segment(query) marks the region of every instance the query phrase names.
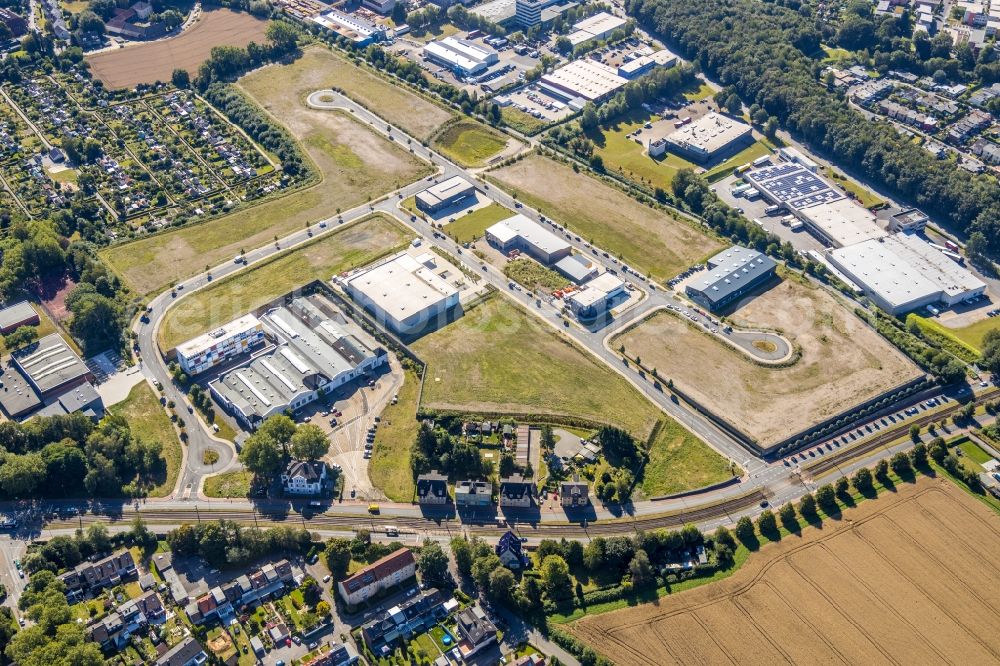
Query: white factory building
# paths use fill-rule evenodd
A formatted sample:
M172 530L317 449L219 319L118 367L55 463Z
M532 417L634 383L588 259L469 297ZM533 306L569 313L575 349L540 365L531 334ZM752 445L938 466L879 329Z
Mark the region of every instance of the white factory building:
M579 319L587 319L595 317L606 311L610 303L625 292L625 282L611 273L605 272L587 283L581 291L573 292L568 299L568 306Z
M593 41L603 40L611 36L614 31L623 28L628 22L624 19L603 11L580 21L573 25L573 31L567 36L573 47Z
M814 172L815 163L805 163L798 160L785 162L749 171L744 177L770 203L784 206L807 226L811 231L828 245L836 248L843 247L883 237L888 234L877 225L874 214L845 196L838 188L834 187Z
M449 36L437 41L430 42L425 45L423 51L425 57L431 61L446 67L458 74L465 77L479 74L483 72L490 66L498 62L498 54L496 50L488 46L470 41Z
M210 391L217 401L240 421L245 428L254 429L270 416L300 409L318 398L387 363L387 352L355 324L338 311L333 310L331 301L300 297L287 305L270 310L261 318L276 346L265 354L256 356L244 365L229 371L209 384Z
M426 253L415 257L404 251L354 272L339 281L351 297L375 314L380 323L398 334L409 335L427 328L459 304L459 290L442 277L435 273L436 259L432 253Z
M917 236L909 233L901 233L874 239L830 251L827 256L834 266L862 288L868 297L882 309L894 315L904 313L923 306L939 303L951 306L984 293L986 285L966 269Z
M357 46L366 46L372 43L384 40L386 35L386 28L355 15L344 13L333 8L310 18L311 20L326 29L351 41Z
M571 254L571 246L561 238L522 214L517 214L507 219L498 222L487 229L485 235L488 243L505 254L517 250L529 255L547 266Z
M618 75L616 69L588 58L574 61L550 73L544 74L539 81L539 87L545 92L567 102L572 106L582 108L585 103L602 101L626 84L628 80Z
M646 55L639 55L635 57L626 57L625 61L619 66L617 72L619 76L631 80L639 77L658 67L672 68L677 65L678 60L677 56L665 49Z
M682 155L700 163L705 162L735 148L750 144L753 140L751 127L747 124L720 114L711 112L674 131L665 138L669 146Z
M207 333L182 343L176 347L177 362L183 371L191 376L197 375L228 360L247 352L253 347L264 340L264 332L261 322L251 313L223 325Z

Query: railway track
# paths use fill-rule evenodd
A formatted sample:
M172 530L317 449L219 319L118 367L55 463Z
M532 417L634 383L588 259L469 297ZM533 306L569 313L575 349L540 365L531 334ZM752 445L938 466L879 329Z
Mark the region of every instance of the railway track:
M164 524L174 525L221 519L267 527L282 525L301 526L313 530L360 530L382 531L389 525L399 528L402 533L448 535L463 533L484 536L498 536L508 529L489 522L465 522L449 517L413 517L342 515L320 513L308 518L295 513L269 513L244 510L162 510L145 508L138 511L129 509L119 514L83 514L74 519L52 521L46 527L53 529L69 529L99 522L126 523L139 514L149 525ZM611 536L665 528L676 528L687 524L732 517L740 511L757 505L768 498L763 490L755 490L750 493L705 506L661 514L590 523L545 523L526 517L508 516L509 526L521 535L541 538Z
M956 402L947 407L932 413L926 413L902 425L889 429L846 450L840 450L802 469L807 473L814 477L825 473L839 466L843 463L880 448L908 435L910 428L915 424L922 428L932 423L952 415L964 407L963 403ZM973 403L979 405L1000 397L1000 389L995 388L977 395Z

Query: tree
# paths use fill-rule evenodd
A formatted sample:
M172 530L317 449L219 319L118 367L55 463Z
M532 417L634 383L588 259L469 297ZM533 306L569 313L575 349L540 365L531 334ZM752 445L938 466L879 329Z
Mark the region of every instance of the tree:
M849 497L849 482L846 476L842 476L837 479L834 486L837 497L846 501Z
M910 426L909 432L910 438L915 442L920 440L920 433L921 429L918 424L914 424Z
M546 593L550 599L564 599L572 595L572 585L568 565L562 557L557 555L548 555L542 562L540 570Z
M928 447L922 443L917 443L911 451L911 457L914 466L920 468L926 468L928 464Z
M333 538L328 542L324 551L324 558L334 580L338 580L344 578L347 574L352 556L351 549L351 540L343 538Z
M326 600L321 600L316 604L315 608L315 612L318 616L323 617L330 615L331 609L331 605Z
M0 468L0 488L8 497L27 497L32 495L37 487L44 481L46 474L46 467L41 455L36 453L23 455L8 454Z
M421 580L429 585L442 586L446 584L449 579L448 566L448 556L436 541L425 540L418 558L418 564L421 575Z
M869 494L873 488L873 478L871 470L867 468L860 468L855 474L852 479L853 486L863 495Z
M481 557L478 557L474 560L471 571L471 575L479 590L484 591L488 589L490 575L497 569L503 567L502 562L496 554L491 551Z
M892 470L899 476L907 476L913 473L909 456L904 452L901 451L894 454L891 458L889 463Z
M82 33L90 33L98 35L104 34L105 30L105 25L103 19L91 10L85 10L78 15L77 22L78 30Z
M279 446L275 440L259 431L247 438L239 455L240 460L248 470L263 478L269 478L278 472L281 466L282 456Z
M776 518L771 510L765 509L760 515L757 520L757 526L759 533L770 538L778 534Z
M299 34L298 29L290 23L280 20L269 22L266 32L266 38L277 48L285 52L290 51L296 47Z
M468 540L462 537L453 537L450 543L452 552L455 559L458 571L464 575L470 575L471 573L473 558L472 548Z
M512 572L504 567L501 567L494 570L489 574L488 581L488 593L489 597L504 604L508 604L513 600L516 587L516 580Z
M747 516L742 516L738 521L736 525L735 532L736 536L741 542L746 543L752 542L755 537L754 527L751 519Z
M816 501L814 497L811 493L806 493L801 499L799 505L799 513L808 520L814 519L817 515L816 510Z
M190 86L190 73L185 69L177 68L174 69L171 77L171 81L176 88L185 89Z
M9 334L3 336L4 344L8 351L12 351L31 343L38 339L38 331L37 327L31 326L20 326Z
M585 546L583 556L584 565L590 572L597 572L605 565L605 541L603 537L598 537L593 539Z
M406 6L401 2L396 2L390 14L390 16L395 26L400 26L406 23L407 19Z
M629 571L633 585L639 587L645 586L655 581L653 570L645 550L638 549L635 554L629 565Z
M735 551L736 546L736 542L731 532L724 526L720 526L716 531L714 537L717 544L721 544L727 546Z
M736 93L732 93L725 99L725 108L733 115L739 116L742 112L742 103L739 97Z
M310 423L298 426L290 441L291 454L298 459L311 460L317 460L326 454L329 449L329 441L324 431L317 425Z
M888 462L884 459L877 461L874 472L875 478L884 483L888 478L889 467Z
M797 517L795 509L791 502L788 502L779 509L779 516L783 525L788 529L792 529L797 527Z
M825 484L816 490L815 497L818 505L828 514L835 513L838 509L834 488L829 484Z
M292 437L298 429L293 420L286 415L280 414L271 417L264 421L258 429L256 433L269 438L282 447L288 445Z

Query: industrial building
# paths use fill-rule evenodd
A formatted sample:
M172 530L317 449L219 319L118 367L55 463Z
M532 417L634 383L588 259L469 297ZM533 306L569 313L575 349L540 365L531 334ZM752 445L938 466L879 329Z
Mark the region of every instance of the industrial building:
M738 246L732 246L709 259L707 263L708 272L691 280L686 286L685 293L694 301L712 311L717 311L741 298L774 276L777 265L773 259L755 250Z
M530 28L536 25L547 25L569 8L577 6L577 2L565 2L565 0L515 0L515 23L524 28Z
M663 67L670 68L676 66L678 61L677 56L669 51L664 49L649 55L643 55L633 58L627 58L618 68L617 72L619 76L630 80L635 79L645 74L658 67Z
M311 18L312 21L361 47L384 40L386 33L386 28L355 15L347 14L333 8Z
M720 114L712 112L676 130L665 138L667 142L676 152L699 163L706 162L738 147L753 143L752 130L749 125Z
M485 233L487 241L494 247L505 254L515 250L521 251L547 266L571 254L570 244L520 213L490 226Z
M443 39L427 43L423 50L424 56L431 61L444 66L461 76L466 77L483 73L488 67L497 63L499 58L497 51L489 46L478 44L474 42L449 36Z
M580 319L589 319L597 316L606 311L613 300L625 293L625 282L611 273L606 272L588 282L583 290L572 293L568 299L568 305L576 317Z
M275 346L266 353L256 356L247 363L224 374L209 384L212 396L248 429L254 429L269 417L290 410L295 411L351 381L387 363L387 352L367 334L324 299L299 297L286 306L274 308L261 317Z
M627 79L618 75L616 69L602 63L587 58L573 61L563 67L542 76L539 81L539 87L546 93L580 108L587 102L599 102L607 98L627 83Z
M362 6L363 6L377 13L384 15L390 14L396 5L396 0L362 0Z
M22 326L29 325L33 326L40 324L40 319L38 314L28 301L22 301L15 304L0 309L0 334L7 335Z
M491 1L478 5L469 9L469 13L480 17L500 26L507 27L516 21L516 0L491 0Z
M894 233L899 232L918 232L924 230L929 220L928 216L918 209L912 208L898 212L890 217L889 230Z
M233 358L249 351L264 340L264 332L260 321L252 314L247 314L204 334L176 346L177 361L182 370L190 376L194 376Z
M586 255L580 254L571 254L557 261L553 266L555 270L571 281L576 284L581 284L596 277L599 271L599 265L592 259Z
M357 271L342 279L341 283L352 298L374 313L377 319L391 330L399 334L408 335L428 328L431 323L443 317L459 304L459 291L445 279L434 272L436 265L435 255L428 253L415 257L404 251Z
M593 41L603 40L610 36L615 30L623 28L627 22L624 18L618 17L603 11L580 21L573 25L573 31L567 36L573 47Z
M797 161L781 163L749 171L744 177L769 203L785 206L816 235L827 244L834 247L842 247L886 236L886 232L878 226L872 213L844 196L840 190L832 186L813 171L808 164Z
M475 195L475 186L464 178L460 176L455 176L435 184L419 193L415 197L415 201L418 208L423 211L432 214L454 205L466 199Z
M58 402L65 394L68 405L76 403L72 396L74 389L95 380L92 371L58 333L53 333L11 353L0 377L0 405L9 418L19 418L27 416L45 406ZM81 400L81 406L88 406L91 400Z
M966 269L916 235L908 233L901 233L875 239L830 251L827 256L832 264L863 289L866 295L882 309L891 314L896 315L939 302L949 306L968 300L984 293L986 285Z

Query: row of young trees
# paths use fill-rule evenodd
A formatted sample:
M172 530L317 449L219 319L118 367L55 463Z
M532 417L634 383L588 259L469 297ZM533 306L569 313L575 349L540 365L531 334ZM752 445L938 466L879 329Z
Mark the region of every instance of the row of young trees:
M815 56L820 55L822 36L806 15L774 3L748 0L628 0L627 11L698 62L704 71L738 92L745 102L754 103L815 149L852 168L903 198L949 221L954 228L968 234L981 232L988 254L1000 257L1000 186L993 177L971 175L951 162L935 160L930 154L885 123L871 123L840 96L817 83L823 66Z

